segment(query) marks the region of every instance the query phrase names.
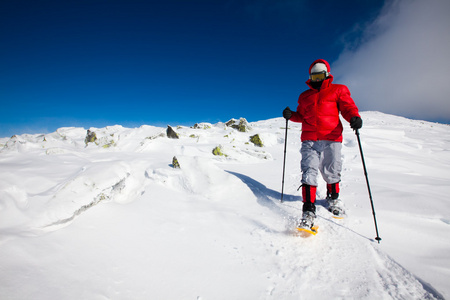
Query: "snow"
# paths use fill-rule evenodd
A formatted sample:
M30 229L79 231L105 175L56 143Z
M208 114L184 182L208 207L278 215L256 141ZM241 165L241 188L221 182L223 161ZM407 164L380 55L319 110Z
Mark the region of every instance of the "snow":
M333 220L324 206L325 182L318 187L318 215L319 233L314 237L302 238L295 235L295 222L301 213L300 180L300 142L301 124L289 122L284 203L279 202L280 197L285 135L285 119L279 118L250 123L251 132L239 132L222 124L202 124L199 128L173 127L181 138L172 140L165 136L165 128L149 126L130 128L115 126L89 129L97 134L97 142L85 144L86 128L61 128L51 134L23 135L0 139L0 266L1 270L0 293L2 299L364 299L441 299L450 297L450 202L446 197L450 183L450 133L448 125L412 120L376 112L363 112L364 126L360 132L382 243L375 242L375 227L356 137L346 123L344 133L342 186L341 195L349 215L345 220ZM258 147L249 142L250 136L259 134L265 146ZM212 149L220 145L225 156L213 156ZM176 155L181 169L172 168L172 159Z

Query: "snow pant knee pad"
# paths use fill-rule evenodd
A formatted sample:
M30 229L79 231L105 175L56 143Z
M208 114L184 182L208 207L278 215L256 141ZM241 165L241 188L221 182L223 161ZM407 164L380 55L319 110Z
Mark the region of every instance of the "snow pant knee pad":
M332 200L338 199L340 190L339 183L340 182L332 184L327 184L327 198L329 198L334 199Z
M306 203L315 203L316 196L316 192L317 188L316 186L306 185L308 184L303 184L302 187L302 194L303 202Z

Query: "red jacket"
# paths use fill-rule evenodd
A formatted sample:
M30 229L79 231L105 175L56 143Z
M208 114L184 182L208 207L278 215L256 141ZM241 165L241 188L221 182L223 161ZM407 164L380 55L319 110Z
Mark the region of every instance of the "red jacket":
M339 117L339 111L345 120L349 122L352 117L356 116L360 117L357 107L351 97L349 89L345 85L337 84L332 84L333 76L330 74L323 82L319 90L312 88L310 79L305 83L311 88L299 95L297 111L292 113L291 122L302 122L302 128L301 141L311 140L313 141L324 140L342 142L342 135L343 127ZM329 73L330 69L329 63L324 60L317 60L311 65L310 70L315 63L320 62L326 64Z

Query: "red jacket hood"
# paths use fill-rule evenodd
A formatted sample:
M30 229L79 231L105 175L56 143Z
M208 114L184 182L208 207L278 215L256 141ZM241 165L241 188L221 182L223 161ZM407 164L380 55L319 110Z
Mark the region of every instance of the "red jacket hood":
M329 63L325 60L321 59L318 59L316 60L310 65L309 70L309 75L311 72L311 70L313 66L317 63L322 63L326 65L328 73L329 71L330 73L330 67Z
M330 73L330 67L329 63L325 60L321 59L317 59L310 65L309 70L309 75L311 72L311 70L313 66L317 63L323 63L326 65L328 73L329 71ZM322 88L325 88L329 86L333 80L334 79L333 75L329 74L329 75L324 81L322 85ZM311 88L313 87L310 85L311 81L309 78L306 82L307 85Z

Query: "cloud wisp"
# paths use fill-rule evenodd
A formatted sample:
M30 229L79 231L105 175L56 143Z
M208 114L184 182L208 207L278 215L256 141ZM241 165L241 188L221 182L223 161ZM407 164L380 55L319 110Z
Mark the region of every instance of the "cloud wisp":
M450 85L447 78L450 70L450 1L444 0L432 0L428 1L414 0L396 0L387 2L379 16L363 29L361 41L358 46L347 47L332 65L332 72L336 78L336 82L348 85L355 100L362 110L375 110L409 117L450 122Z

